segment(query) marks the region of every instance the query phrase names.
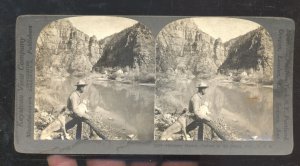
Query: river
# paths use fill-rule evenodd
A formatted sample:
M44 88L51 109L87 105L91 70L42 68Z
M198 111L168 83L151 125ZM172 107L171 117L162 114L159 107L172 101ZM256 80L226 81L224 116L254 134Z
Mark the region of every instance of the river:
M135 128L137 132L137 136L139 140L153 140L153 134L154 126L153 122L154 116L154 86L147 85L133 84L128 84L115 81L111 80L100 80L96 78L87 78L88 85L85 91L82 95L82 98L90 100L88 105L89 109L93 111L98 109L100 107L117 115L123 119L119 119L120 122L125 122L124 126L130 126ZM70 77L65 79L53 79L50 84L52 84L50 88L57 92L59 92L54 94L56 100L66 101L71 92L75 90L75 86L74 86L79 79Z
M155 102L156 107L162 109L165 113L179 111L188 106L189 99L197 90L196 86L197 80L191 80L177 79L176 81L157 83L156 88L152 86L137 84L128 84L115 81L98 79L90 77L86 80L89 83L83 96L90 101L89 106L90 110L96 110L100 107L117 115L123 119L119 121L125 122L124 126L134 127L137 132L138 139L143 140L152 140L154 137L154 99L156 98ZM223 80L209 80L209 87L207 90L206 99L209 103L209 108L212 113L213 120L219 121L221 119L226 125L230 131L235 136L233 140L272 140L273 136L273 90L272 86L264 86L256 84L249 84L233 82L227 82ZM40 92L48 95L46 98L49 103L56 104L66 104L67 99L71 92L75 90L75 85L79 78L67 78L63 79L53 79L47 83L48 87ZM41 102L38 104L41 106L46 105Z
M207 80L209 87L206 92L205 99L209 104L209 109L211 113L212 120L217 122L224 126L224 130L228 130L233 136L232 140L272 140L273 136L273 86L264 86L257 84L249 84L227 81L223 79L216 79L214 80ZM173 112L187 108L191 96L197 92L196 86L199 81L196 80L180 79L166 82L158 82L157 86L156 101L156 107L163 110L164 113Z

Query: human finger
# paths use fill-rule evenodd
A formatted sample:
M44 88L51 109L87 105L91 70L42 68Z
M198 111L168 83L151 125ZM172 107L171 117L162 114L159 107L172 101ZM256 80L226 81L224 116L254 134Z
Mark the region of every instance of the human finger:
M198 166L198 163L197 162L187 161L169 161L165 162L161 165L164 166Z
M87 166L126 166L125 162L120 160L116 160L100 159L89 159L91 160L87 160Z
M144 162L141 161L137 162L133 162L129 165L132 166L155 166L158 164L155 162Z
M48 165L51 166L77 166L77 163L75 159L72 159L68 157L60 155L52 155L47 157Z

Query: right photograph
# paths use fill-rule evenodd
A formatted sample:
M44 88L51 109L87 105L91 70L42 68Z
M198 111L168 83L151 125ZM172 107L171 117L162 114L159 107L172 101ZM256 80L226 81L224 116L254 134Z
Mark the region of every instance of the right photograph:
M154 140L175 141L179 140L190 141L194 140L203 141L273 141L273 67L274 51L272 38L264 27L254 22L244 19L220 17L195 17L175 21L168 24L160 31L156 39L156 79L154 121L155 125L154 134Z

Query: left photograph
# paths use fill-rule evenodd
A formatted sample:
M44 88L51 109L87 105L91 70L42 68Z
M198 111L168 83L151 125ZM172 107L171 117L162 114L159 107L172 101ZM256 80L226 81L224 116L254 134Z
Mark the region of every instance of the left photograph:
M154 135L153 133L155 78L155 40L150 31L146 26L134 20L122 17L100 16L84 16L80 17L71 17L54 21L43 28L39 35L36 45L35 70L35 102L34 125L34 140L51 140L55 139L68 140L153 140Z

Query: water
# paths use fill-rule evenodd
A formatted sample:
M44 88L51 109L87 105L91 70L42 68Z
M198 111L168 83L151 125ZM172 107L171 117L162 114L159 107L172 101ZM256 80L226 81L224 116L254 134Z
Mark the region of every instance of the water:
M129 84L119 83L115 81L99 81L96 79L88 79L89 84L83 97L89 99L89 106L92 111L98 107L100 107L117 114L129 125L134 127L138 133L138 138L142 140L153 140L154 123L154 93L156 92L156 107L160 108L165 112L170 112L179 111L188 106L190 98L197 90L196 85L198 81L190 80L182 80L178 79L172 82L160 84L158 82L156 91L154 87L138 85L139 84ZM210 80L206 97L210 104L209 108L214 119L221 118L225 121L227 125L234 129L239 138L243 140L255 139L266 140L272 140L273 134L273 88L256 85L249 85L240 83L224 82L221 80ZM59 104L66 104L67 99L71 92L75 90L75 85L79 78L68 78L66 79L54 79L48 83L49 86L44 93L51 94L51 102L62 102Z
M138 132L138 138L144 140L149 140L153 139L153 127L154 129L153 120L154 116L153 112L154 106L154 87L136 85L132 84L125 84L111 81L107 82L103 81L104 82L96 83L91 86L89 92L88 91L90 101L92 107L100 105L105 109L112 112L116 113L125 119L128 124L135 127Z
M209 102L209 109L212 113L211 115L213 120L217 121L220 119L228 125L232 131L237 137L237 140L249 140L253 139L260 140L272 140L273 134L273 87L265 87L258 85L249 85L240 83L226 82L221 79L219 80L207 80L209 86L204 99ZM159 82L157 91L156 106L160 108L165 112L173 112L176 110L181 110L188 107L190 97L198 91L196 87L198 80L178 79L173 81L161 83Z
M81 96L89 100L89 107L91 110L95 110L99 107L112 112L122 118L124 118L121 120L127 123L123 125L128 125L134 127L137 131L138 135L138 139L143 140L152 140L154 127L153 121L154 117L154 87L149 86L145 86L137 84L126 84L108 80L104 81L99 81L96 79L87 79L89 84L86 88L85 92ZM67 101L66 100L71 92L75 90L75 85L79 78L68 78L64 80L52 80L52 88L59 92L55 98Z
M260 86L256 85L255 86L251 86L243 84L224 84L215 87L210 90L207 97L208 101L213 101L210 106L211 106L211 110L216 117L223 118L227 123L229 125L233 127L241 138L247 140L252 138L266 140L272 140L273 134L273 89Z

